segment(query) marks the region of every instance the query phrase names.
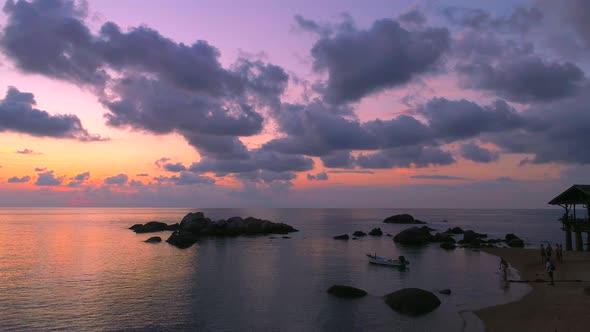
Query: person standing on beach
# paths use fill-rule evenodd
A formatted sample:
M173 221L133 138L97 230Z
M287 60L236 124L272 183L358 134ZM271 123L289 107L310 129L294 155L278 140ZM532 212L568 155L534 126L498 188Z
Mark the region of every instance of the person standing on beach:
M545 248L543 244L542 243L540 248L541 250L541 255L542 263L546 262L546 252Z
M553 249L550 243L547 245L546 252L546 256L547 260L550 260L553 252Z
M553 275L555 268L555 267L549 258L548 257L546 264L546 270L548 274L550 281L550 285L554 286L554 279Z
M500 266L501 271L502 271L503 279L504 281L508 281L507 280L508 264L506 260L505 261L503 257L501 257Z

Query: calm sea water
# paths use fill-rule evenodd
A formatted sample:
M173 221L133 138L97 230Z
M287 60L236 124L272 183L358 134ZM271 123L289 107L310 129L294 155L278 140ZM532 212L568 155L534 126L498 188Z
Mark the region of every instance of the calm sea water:
M299 229L290 239L262 237L243 237L223 239L205 239L189 249L180 250L165 243L147 244L142 241L155 234L167 239L168 233L136 234L126 229L133 224L155 220L176 223L188 212L199 209L97 209L83 208L45 209L0 209L0 330L150 330L251 331L445 331L478 330L481 326L470 310L514 300L526 293L527 286L512 284L506 289L500 281L497 258L484 253L463 249L447 252L434 245L421 248L409 248L396 245L390 237L368 237L348 242L333 240L334 235L379 227L386 233L393 234L409 226L385 224L381 222L385 217L398 213L410 213L440 230L455 226L487 233L492 237L514 232L533 246L542 241L561 242L563 237L556 219L561 214L561 210L319 209L202 209L212 220L234 216L250 216L288 223ZM442 306L430 314L417 318L397 314L384 304L381 296L404 287L417 287L433 291L449 287L454 292L449 296L440 295ZM406 256L411 262L411 268L405 271L368 264L365 254L369 252L391 257ZM370 296L356 300L343 300L327 295L325 289L334 284L349 284L365 289Z

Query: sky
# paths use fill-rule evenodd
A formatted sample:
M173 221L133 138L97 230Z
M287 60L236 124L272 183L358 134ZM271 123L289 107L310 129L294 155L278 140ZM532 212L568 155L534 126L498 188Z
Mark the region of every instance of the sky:
M322 207L453 208L548 208L547 202L574 183L590 183L590 85L586 74L590 69L590 23L584 15L590 11L590 2L582 0L462 1L271 1L7 0L0 15L0 207L96 206L133 207Z

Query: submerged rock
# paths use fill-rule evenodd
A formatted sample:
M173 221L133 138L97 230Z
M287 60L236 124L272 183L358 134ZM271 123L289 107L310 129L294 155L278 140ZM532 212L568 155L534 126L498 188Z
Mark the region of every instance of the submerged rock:
M143 242L150 243L158 243L162 241L163 240L159 237L158 236L154 237L151 237L148 239Z
M367 235L367 233L360 231L355 231L353 234L353 236L359 237L363 237Z
M339 240L349 240L350 238L348 234L342 234L344 235L335 236L332 238Z
M441 303L437 296L428 291L416 288L405 288L389 294L385 295L385 302L393 309L401 313L409 315L420 315L428 313L437 308Z
M425 244L432 241L433 237L430 233L429 229L424 227L411 227L400 232L393 237L394 242L402 244L411 245L420 245Z
M144 233L164 231L170 230L174 230L178 228L178 224L167 225L166 223L155 221L151 221L145 224L136 224L128 228L130 229L137 233Z
M444 289L439 291L440 294L449 295L451 294L451 290L449 289Z
M399 215L394 215L387 218L382 222L387 223L408 224L425 224L425 222L415 219L412 215L406 214L397 214Z
M362 297L367 295L367 292L361 289L350 286L340 285L333 285L326 291L329 293L335 296L345 298L357 298Z
M382 236L383 234L382 230L379 228L376 228L372 229L369 233L369 235L374 236Z

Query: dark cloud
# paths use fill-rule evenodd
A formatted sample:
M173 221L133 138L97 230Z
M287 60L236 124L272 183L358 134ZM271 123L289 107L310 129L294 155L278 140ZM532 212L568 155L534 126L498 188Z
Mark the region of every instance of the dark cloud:
M312 159L299 155L287 155L263 149L257 149L251 151L248 159L228 160L204 158L200 161L191 165L189 169L191 172L198 173L212 172L222 176L226 174L235 173L245 173L254 172L259 170L277 172L291 172L308 171L314 168L314 163Z
M90 177L90 173L88 172L84 172L86 173L82 173L75 176L74 179L76 181L85 181L89 179Z
M527 57L505 58L494 64L487 62L461 64L457 65L457 70L463 77L462 84L466 87L491 91L506 99L519 102L546 101L563 97L574 93L584 81L584 72L577 66L569 62L562 63L546 61L536 56L525 56Z
M29 182L31 178L30 176L26 176L20 177L20 178L16 176L8 178L7 183L24 183Z
M174 175L174 176L168 177L160 176L153 179L161 183L172 183L179 186L184 185L188 185L201 184L210 185L215 183L215 179L205 176L198 175L190 172L182 171L179 176Z
M334 174L374 174L374 172L373 171L365 170L329 170L331 171L327 171L327 173Z
M7 21L0 36L0 44L5 54L15 61L16 65L23 71L41 74L47 76L85 84L104 85L108 76L102 68L102 62L98 53L93 44L93 37L83 21L86 15L85 7L76 5L75 1L57 0L46 1L42 0L35 0L31 2L10 0L5 3L3 10L6 15Z
M261 171L246 172L237 174L237 178L250 181L257 182L261 181L265 183L272 183L278 181L290 181L296 178L296 174L292 172L279 172L269 171L259 170Z
M334 151L327 155L321 157L321 160L324 166L328 168L350 168L354 167L355 158L352 156L350 151L341 150L339 151Z
M321 172L314 175L315 174L307 174L307 180L310 181L323 181L328 180L328 174L325 172Z
M0 132L8 131L32 135L33 136L75 139L81 141L99 141L106 140L98 135L90 134L82 125L81 121L76 115L68 114L51 115L45 111L34 108L36 104L33 94L21 92L17 89L13 87L9 87L5 98L0 103Z
M44 172L38 174L38 177L35 183L35 185L40 186L57 186L61 185L64 181L65 180L65 176L57 176L55 175L53 170L48 171Z
M163 169L169 172L181 172L186 170L186 168L182 163L178 162L176 163L168 163L163 165Z
M205 41L199 40L191 44L178 43L145 26L133 27L124 31L114 23L108 22L102 25L96 35L85 23L86 12L72 1L56 0L49 2L35 0L31 2L8 2L5 8L7 23L4 27L0 44L5 54L23 70L88 86L94 91L107 110L106 118L108 126L135 129L157 134L177 133L185 137L189 143L207 156L225 158L243 158L245 149L237 137L259 134L264 120L257 109L279 107L279 97L286 87L289 77L281 67L241 56L233 66L225 69L219 61L220 52ZM232 145L231 153L224 152L228 145Z
M171 160L171 158L166 157L162 157L154 162L154 163L158 168L162 168L167 162Z
M28 155L39 155L43 153L37 152L36 152L33 150L25 148L26 149L20 150L15 151L15 153L19 154Z
M437 138L449 141L474 137L487 132L501 132L520 127L524 121L518 112L504 101L498 100L491 105L487 106L481 106L473 102L464 99L456 101L443 98L434 98L418 108L417 112L428 119L430 127Z
M294 18L297 27L305 31L316 33L320 35L328 35L332 33L332 29L329 25L321 24L312 20L307 19L300 15L295 15Z
M337 103L354 102L369 94L389 88L404 85L418 75L433 70L443 54L449 46L449 31L444 28L426 28L418 30L407 30L391 19L377 20L368 30L358 30L353 27L341 29L333 35L321 37L313 46L311 52L314 61L313 66L316 72L328 72L328 80L320 90L331 102Z
M150 175L147 173L139 173L137 174L136 175L136 176L141 177L147 177Z
M575 51L582 51L587 52L590 48L590 23L587 17L587 13L590 12L590 2L583 0L564 0L560 1L546 0L536 0L539 6L547 16L552 15L555 19L555 26L551 26L554 30L547 32L553 34L554 39L551 41L554 47L563 47L564 45L571 48Z
M461 156L466 159L476 162L483 163L488 163L496 161L499 159L500 155L498 152L494 151L481 147L476 144L470 143L462 144L460 148Z
M126 184L128 180L128 176L125 174L119 174L111 177L107 177L104 181L104 184L109 185L122 185Z
M68 186L73 187L77 187L81 185L90 178L90 174L89 172L86 172L78 174L73 178L72 178L68 184Z
M43 168L39 167L37 167L33 169L37 172L42 172L48 169L44 167Z
M282 131L290 135L272 140L263 145L267 149L290 154L301 154L317 156L325 156L336 150L372 150L424 143L433 140L429 127L411 116L402 115L390 120L375 120L362 123L356 119L344 115L323 103L315 102L308 105L285 105L282 112L278 117L278 122Z
M519 129L483 136L483 138L495 144L507 152L527 154L533 155L528 161L534 163L547 163L552 162L586 164L590 164L590 146L586 143L590 141L590 88L586 86L574 95L555 101L532 106L521 113L524 120L523 124Z
M462 26L478 30L488 30L492 29L504 32L525 32L539 25L543 19L543 14L541 10L535 7L530 8L520 7L515 7L510 15L504 16L494 17L486 10L476 8L454 7L448 7L443 10L443 15L452 23Z
M439 180L470 180L470 179L462 177L443 175L415 175L410 177L410 178L415 179L420 179Z
M426 23L426 18L424 14L419 9L415 8L412 9L402 14L398 17L399 21L406 24L411 24L420 26Z
M421 168L436 165L448 165L456 162L451 153L443 150L437 147L411 146L389 149L370 154L360 154L357 158L356 164L362 168L376 169L389 168L405 168L412 167Z

